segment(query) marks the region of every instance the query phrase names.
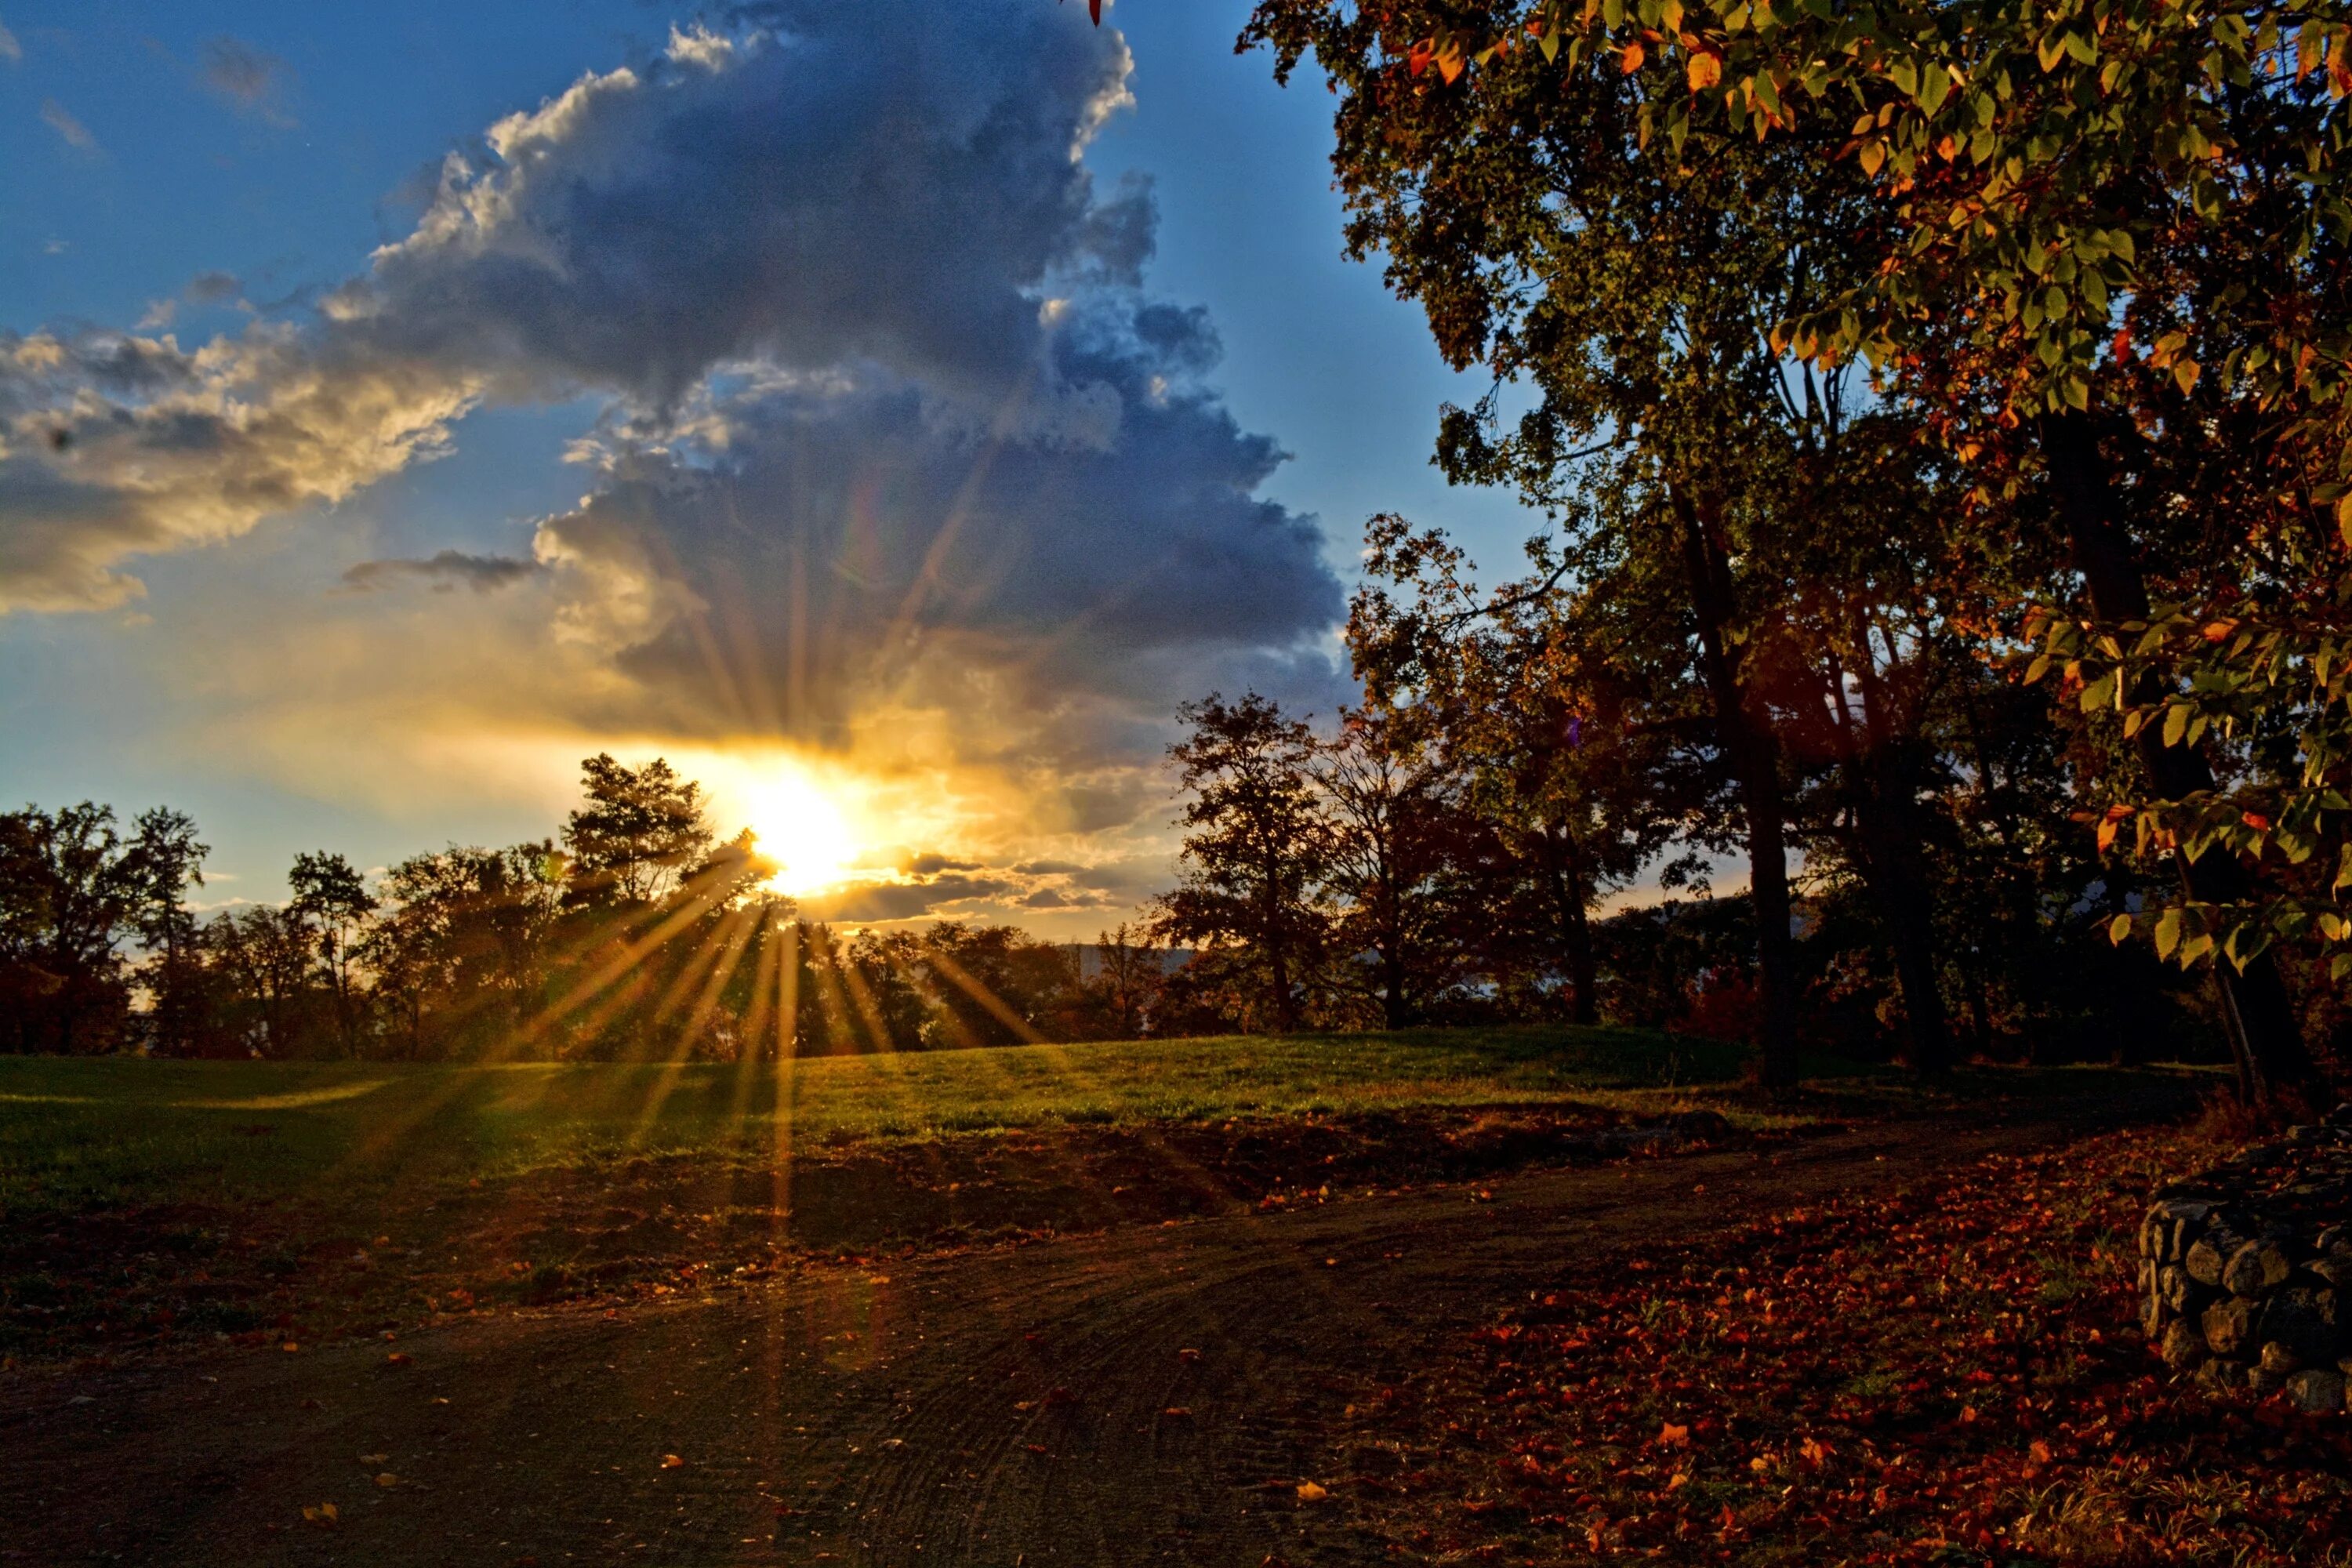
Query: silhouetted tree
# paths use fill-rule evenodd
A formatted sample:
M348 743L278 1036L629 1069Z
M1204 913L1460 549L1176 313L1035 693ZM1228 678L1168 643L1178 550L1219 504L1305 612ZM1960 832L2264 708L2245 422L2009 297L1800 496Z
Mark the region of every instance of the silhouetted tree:
M345 1055L356 1054L358 997L352 968L355 952L378 900L365 888L364 879L343 855L322 851L299 853L288 879L292 897L286 914L310 930L333 1002L337 1037Z
M665 760L657 758L637 769L628 768L604 752L582 763L587 804L572 813L562 831L562 841L572 860L572 895L579 900L602 903L650 904L667 896L708 852L713 840L700 784L680 778Z
M1177 822L1188 830L1182 840L1177 888L1158 900L1154 934L1173 942L1236 944L1257 976L1268 1021L1279 1031L1295 1031L1301 1022L1304 989L1322 958L1329 921L1317 896L1332 851L1330 825L1313 773L1318 747L1306 722L1285 717L1276 704L1252 692L1230 705L1218 693L1179 708L1178 718L1191 732L1168 753L1180 768L1180 787L1192 796Z

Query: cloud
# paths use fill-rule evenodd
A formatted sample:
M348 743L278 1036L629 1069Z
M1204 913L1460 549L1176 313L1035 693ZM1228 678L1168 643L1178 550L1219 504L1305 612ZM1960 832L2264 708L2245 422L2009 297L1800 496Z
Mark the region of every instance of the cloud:
M125 555L227 540L246 531L262 517L338 500L444 447L449 425L478 400L475 388L418 363L320 353L288 328L266 324L189 353L172 339L105 332L0 334L0 608L65 610L111 607L145 591L117 565Z
M960 860L933 851L904 858L899 869L915 877L932 877L947 871L968 871L981 869L980 863L969 860Z
M213 37L204 45L198 75L205 86L241 112L254 115L277 127L287 128L296 123L281 108L282 94L294 75L284 60L229 36Z
M1013 884L993 879L950 876L915 882L880 882L859 884L802 900L803 911L813 919L852 923L883 923L935 917L957 905L985 901L1013 889Z
M372 560L352 566L343 574L342 582L353 590L371 591L393 586L404 578L428 582L436 593L446 593L463 585L476 593L488 593L529 579L545 570L536 562L500 556L474 554L446 548L428 558Z
M40 109L40 117L68 145L79 151L92 153L98 151L98 143L94 136L79 120L54 99L45 99Z
M0 59L4 59L12 65L20 63L23 58L23 49L16 35L3 24L0 24Z
M1343 688L1329 640L1344 605L1317 524L1261 494L1285 456L1275 438L1241 429L1213 385L1220 343L1206 311L1152 297L1143 283L1157 214L1148 184L1097 182L1081 154L1126 95L1130 59L1118 33L1033 0L909 0L911 15L879 33L858 8L812 3L761 7L739 32L680 31L650 60L584 77L536 109L500 120L440 166L415 225L315 304L268 311L198 345L163 332L59 327L0 337L0 610L87 611L141 596L136 557L225 542L287 513L327 569L209 579L268 605L207 661L208 680L253 698L220 732L320 788L362 753L367 723L441 771L477 737L530 733L723 749L750 738L833 757L941 807L941 826L884 840L942 846L898 875L837 895L843 919L908 919L944 906L1082 908L1124 897L1143 873L1097 865L1150 865L1168 812L1160 763L1174 701L1216 687L1326 707ZM574 450L586 473L579 503L535 521L530 560L429 545L410 558L359 559L367 526L334 515L372 485L448 451L477 408L566 404L600 411ZM203 274L180 294L183 310L239 298L236 278ZM329 575L357 593L297 595Z

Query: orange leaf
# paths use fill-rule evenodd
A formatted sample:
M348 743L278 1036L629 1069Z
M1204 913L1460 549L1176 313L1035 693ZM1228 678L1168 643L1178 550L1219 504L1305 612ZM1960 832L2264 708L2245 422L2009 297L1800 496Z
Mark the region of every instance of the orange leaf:
M1622 74L1632 74L1640 68L1645 58L1645 52L1643 44L1637 40L1628 43L1624 47L1621 68Z
M1655 1442L1662 1447L1688 1447L1690 1434L1688 1425L1662 1424L1662 1429Z
M2271 825L2268 817L2262 813L2247 811L2242 814L2242 820L2245 826L2258 832L2267 832Z
M1700 51L1693 54L1687 63L1686 73L1688 86L1694 92L1703 90L1718 83L1721 78L1722 68L1720 57L1710 51Z
M674 1453L662 1455L659 1467L666 1469L682 1468L685 1462L681 1456Z
M1296 1489L1297 1499L1303 1502L1314 1502L1324 1500L1328 1495L1327 1489L1312 1480L1298 1483Z

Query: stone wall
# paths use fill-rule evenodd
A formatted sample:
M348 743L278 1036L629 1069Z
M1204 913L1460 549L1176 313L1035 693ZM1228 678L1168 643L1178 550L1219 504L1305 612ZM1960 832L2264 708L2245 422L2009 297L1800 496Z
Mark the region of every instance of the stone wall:
M2317 1124L2294 1127L2276 1142L2252 1146L2205 1172L2159 1189L2138 1235L2141 1322L2168 1364L2211 1388L2280 1395L2307 1412L2345 1409L2352 1357L2352 1102Z

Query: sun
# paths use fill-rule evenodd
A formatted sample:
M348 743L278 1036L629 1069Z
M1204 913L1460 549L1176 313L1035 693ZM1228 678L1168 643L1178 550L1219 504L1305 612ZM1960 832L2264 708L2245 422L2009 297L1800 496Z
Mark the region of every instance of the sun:
M859 845L845 815L824 789L804 773L786 764L749 784L743 792L747 823L761 852L780 864L770 884L782 893L800 895L828 888L845 880L857 861Z

